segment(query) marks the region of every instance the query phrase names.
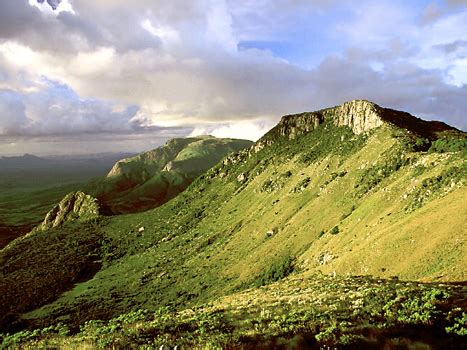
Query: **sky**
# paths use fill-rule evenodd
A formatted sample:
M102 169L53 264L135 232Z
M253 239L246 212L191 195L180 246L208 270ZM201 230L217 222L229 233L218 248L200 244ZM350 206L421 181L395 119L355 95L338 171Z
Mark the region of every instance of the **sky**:
M355 99L367 99L385 107L407 111L423 119L440 120L467 131L467 0L170 0L0 0L0 156L32 153L37 155L118 152L137 152L154 148L171 138L205 134L256 140L277 123L282 115L330 107Z

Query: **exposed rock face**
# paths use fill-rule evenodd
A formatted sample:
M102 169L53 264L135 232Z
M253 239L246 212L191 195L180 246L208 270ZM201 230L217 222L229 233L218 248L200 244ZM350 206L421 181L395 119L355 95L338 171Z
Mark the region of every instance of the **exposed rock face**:
M317 128L324 120L323 115L317 112L313 112L307 113L308 112L296 115L291 115L283 117L281 121L277 126L277 132L282 136L286 136L291 139L295 139L298 135L309 132Z
M382 113L383 109L374 103L364 100L354 100L343 104L339 106L326 109L314 112L309 112L293 115L284 116L276 127L274 128L263 137L267 144L270 140L278 136L284 136L290 139L293 139L302 134L312 131L325 121L330 121L337 126L349 126L355 134L359 134L383 125Z
M324 110L321 112L325 119L333 119L335 126L349 126L355 134L360 134L383 125L382 112L382 108L371 102L364 100L353 100L355 101L348 102L336 107Z
M365 100L354 100L338 106L317 111L285 116L281 118L280 122L256 143L253 150L257 152L265 146L274 142L279 137L285 137L293 139L300 135L313 131L321 124L325 122L331 123L337 126L347 126L356 134L360 134L379 127L386 124L401 128L424 137L432 139L436 139L436 133L448 130L457 130L444 123L435 121L425 121L405 112L380 107L376 104Z
M50 228L58 227L67 221L73 221L77 220L84 221L95 218L99 216L99 206L95 198L80 191L67 194L53 209L48 212L43 222L34 229L39 230L46 230Z

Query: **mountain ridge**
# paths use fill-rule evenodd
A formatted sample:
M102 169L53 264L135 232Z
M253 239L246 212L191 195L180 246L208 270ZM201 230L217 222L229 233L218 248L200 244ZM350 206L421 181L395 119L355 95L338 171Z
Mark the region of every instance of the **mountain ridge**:
M430 135L441 138L426 141L424 137L385 123L357 134L348 126L336 126L337 115L325 119L314 128L314 121L279 133L281 125L249 148L230 154L193 181L187 189L159 207L139 213L104 217L84 223L69 223L17 241L0 251L1 271L5 277L0 286L2 304L9 306L2 321L20 328L26 325L47 326L60 319L76 329L93 319L107 319L140 309L158 310L162 307L183 311L246 290L261 291L264 285L277 284L277 290L293 279L299 284L293 291L300 296L301 280L327 276L317 280L346 280L346 276L356 276L354 281L370 277L376 281L388 281L397 291L388 294L389 300L401 300L410 281L461 282L466 280L466 248L463 236L467 211L465 204L467 174L465 133L430 127ZM58 273L60 266L39 264L34 261L53 254L62 245L70 255L79 257L75 263L58 254L55 258L67 261L72 275L63 276ZM80 280L75 286L57 288L52 295L43 279L35 276L45 276L55 282ZM444 324L453 328L448 311L438 311L443 318L441 323L436 322L436 331L448 338ZM411 310L405 324L424 325ZM36 288L32 290L8 289L19 281ZM100 261L99 269L91 274L83 273L95 261ZM294 337L298 331L281 331L273 336ZM374 290L361 284L357 289L373 296ZM35 245L34 256L24 247ZM194 344L207 341L195 335ZM428 148L415 147L419 142L428 144ZM385 312L393 305L385 304L380 307ZM74 249L77 239L86 243ZM315 340L320 338L318 331L311 331ZM28 267L12 268L26 262ZM394 112L404 119L405 112ZM306 322L317 322L313 315ZM340 326L329 332L339 332Z
M425 121L406 112L398 111L393 109L381 107L375 103L365 100L352 100L337 106L323 109L313 112L305 112L297 114L286 115L281 118L280 122L262 137L260 141L270 141L278 136L284 136L292 139L301 134L312 131L325 121L330 121L337 126L347 126L357 135L372 130L385 124L395 126L425 137L435 138L437 133L444 131L460 131L442 122L436 121Z
M118 213L128 213L150 209L162 204L169 200L185 189L195 178L217 163L228 154L249 147L253 141L227 138L216 138L212 136L197 136L199 137L175 138L170 140L160 147L117 162L111 169L104 180L87 187L86 191L100 200L104 211L111 214Z

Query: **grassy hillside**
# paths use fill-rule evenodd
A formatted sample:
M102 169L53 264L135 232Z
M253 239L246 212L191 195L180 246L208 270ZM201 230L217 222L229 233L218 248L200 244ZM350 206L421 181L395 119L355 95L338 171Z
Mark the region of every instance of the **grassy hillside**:
M251 145L252 141L231 139L220 139L210 136L199 136L201 137L172 139L162 146L154 150L129 158L118 161L111 170L104 181L98 181L88 186L84 189L98 198L105 211L111 214L129 213L142 211L159 206L186 189L195 178L216 164L227 154L241 150Z
M82 331L76 337L65 341L93 342L101 338L85 338L92 328L82 328L85 320L108 319L132 310L146 309L153 312L167 306L171 310L182 310L204 304L201 309L193 309L207 317L228 317L216 324L222 337L232 328L231 311L213 312L206 304L248 288L263 301L269 316L261 316L257 324L237 325L258 320L258 309L246 308L234 323L239 330L234 338L215 338L215 344L252 342L257 335L262 343L301 336L318 344L344 344L347 341L355 346L373 337L364 332L368 324L376 321L370 310L385 310L375 333L377 347L400 327L407 331L400 341L415 341L413 335L407 335L418 326L427 337L432 330L441 340L460 344L457 335L450 336L445 327L457 327L455 334L465 334L465 288L453 286L455 293L439 285L450 296L433 292L436 296L425 295L422 286L393 282L390 279L447 282L466 281L466 253L465 241L467 208L465 136L455 131L444 139L444 145L436 147L438 141L408 132L392 124L385 124L364 133L355 134L347 127L324 120L313 131L293 134L293 139L274 130L250 149L231 155L194 181L189 188L166 204L144 213L121 215L75 229L69 225L51 232L64 242L75 242L78 229L80 239L91 240L93 244L79 244L79 254L100 262L99 270L94 270L80 281L80 270L86 261L80 260L71 273L60 275L61 262L48 264L47 271L39 260L45 255L56 256L49 250L51 245L46 239L30 236L0 251L2 305L9 305L7 324L13 332L26 326L41 327L58 322L68 324L73 332ZM349 314L348 306L325 302L325 309L319 309L319 304L290 306L297 311L297 325L288 324L288 319L281 320L284 311L273 307L296 279L317 280L320 285L306 295L309 282L296 286L297 301L314 299L320 289L329 285L329 276L337 276L337 297L346 300L350 291L362 291L370 308L361 314ZM34 304L17 303L17 300L29 300L31 295L18 290L13 293L7 292L11 283L43 284L39 276L66 281L63 288L49 295L44 288L34 291ZM130 326L137 342L143 339L160 339L158 336L176 325ZM287 330L263 332L261 317L278 318L279 326ZM182 312L174 322L187 327L187 337L194 332ZM330 312L328 321L313 318L314 310ZM303 316L308 328L300 326L301 314L307 310L311 313ZM280 281L264 295L264 285ZM26 250L21 247L37 243L34 249ZM191 342L205 344L210 338ZM345 276L368 276L347 280ZM396 295L400 303L390 304ZM336 310L344 309L341 319ZM381 293L382 299L371 299ZM434 312L423 318L423 312ZM427 144L420 151L419 143Z
M88 321L70 337L70 330L64 323L38 330L21 332L3 339L3 346L13 346L20 344L27 348L159 348L163 345L170 348L211 349L227 348L252 349L300 349L336 347L344 347L358 349L427 349L431 348L458 349L466 346L467 342L462 337L463 318L461 300L466 295L460 286L441 284L427 284L400 281L396 279L384 280L367 277L345 277L316 274L305 278L291 278L262 287L222 297L209 303L179 311L164 306L155 310L140 309L120 315L108 321Z

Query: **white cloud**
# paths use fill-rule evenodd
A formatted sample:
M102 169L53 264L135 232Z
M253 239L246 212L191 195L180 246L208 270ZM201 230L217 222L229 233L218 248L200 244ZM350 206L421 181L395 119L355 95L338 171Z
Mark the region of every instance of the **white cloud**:
M261 121L257 122L253 121L243 121L235 122L220 126L209 126L197 127L191 132L190 136L210 135L221 138L240 138L255 141L262 137L264 134L274 126L270 120L268 121Z

